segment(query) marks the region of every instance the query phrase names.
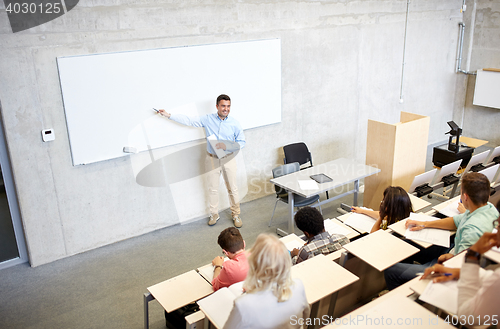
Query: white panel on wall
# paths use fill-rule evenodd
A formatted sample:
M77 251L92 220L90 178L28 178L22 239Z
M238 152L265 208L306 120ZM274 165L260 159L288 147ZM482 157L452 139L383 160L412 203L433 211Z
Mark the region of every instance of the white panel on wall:
M247 129L281 122L281 44L279 39L148 50L57 58L61 86L71 149L73 165L87 164L129 155L123 152L123 147L132 146L141 151L205 138L203 129L186 127L160 117L151 118L156 115L152 108L162 108L169 112L191 115L200 115L216 112L215 101L218 94L228 94L231 98L231 114ZM134 138L136 145L130 145L130 134L140 126L142 135Z
M500 108L500 70L485 69L483 70L477 70L476 82L475 87L473 102L474 105L496 108Z

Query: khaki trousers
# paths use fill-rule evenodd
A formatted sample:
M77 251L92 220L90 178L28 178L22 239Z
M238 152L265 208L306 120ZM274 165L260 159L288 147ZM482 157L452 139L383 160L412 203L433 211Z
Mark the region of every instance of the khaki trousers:
M234 158L229 161L225 159L220 159L207 155L205 165L208 173L207 180L209 191L209 198L210 214L213 215L218 214L219 196L218 189L220 176L222 173L228 192L231 212L233 217L240 214L240 207L238 195L237 178L237 170L236 159Z

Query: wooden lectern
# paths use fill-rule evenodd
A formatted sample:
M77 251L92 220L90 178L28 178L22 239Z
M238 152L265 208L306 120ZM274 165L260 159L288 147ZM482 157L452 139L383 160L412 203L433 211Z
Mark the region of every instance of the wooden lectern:
M367 145L366 152L366 164L372 166L378 167L382 171L375 175L365 178L365 188L363 202L364 206L378 210L383 197L383 192L387 186L400 186L408 190L415 176L425 172L425 167L428 137L430 121L429 117L401 111L400 122L396 124L389 124L368 119Z

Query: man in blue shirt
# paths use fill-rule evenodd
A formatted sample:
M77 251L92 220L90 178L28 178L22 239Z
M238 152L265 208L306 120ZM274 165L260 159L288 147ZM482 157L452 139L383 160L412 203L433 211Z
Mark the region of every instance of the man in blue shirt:
M244 147L245 143L245 137L242 128L237 120L229 116L231 103L229 96L223 94L217 97L216 105L217 113L210 114L198 117L191 117L181 114L171 114L162 109L158 111L161 115L181 124L196 127L202 127L205 129L206 137L216 138L215 148L225 153L223 157L219 158L209 142L207 145L207 155L205 163L208 174L209 199L210 209L210 218L208 222L209 226L215 225L219 218L218 209L219 198L218 191L220 175L222 174L225 181L229 196L230 206L234 225L239 229L242 225L242 221L240 217L240 207L238 195L236 168L236 159L230 156L235 152Z

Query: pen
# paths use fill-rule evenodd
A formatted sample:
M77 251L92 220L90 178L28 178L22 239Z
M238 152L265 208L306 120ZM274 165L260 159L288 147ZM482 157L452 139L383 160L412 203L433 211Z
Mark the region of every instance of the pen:
M153 108L154 111L158 113L160 112L156 109L154 108Z
M445 276L447 277L452 276L452 273L439 273L433 272L428 276L431 277ZM420 272L416 273L416 276L420 276L424 274L424 272Z

